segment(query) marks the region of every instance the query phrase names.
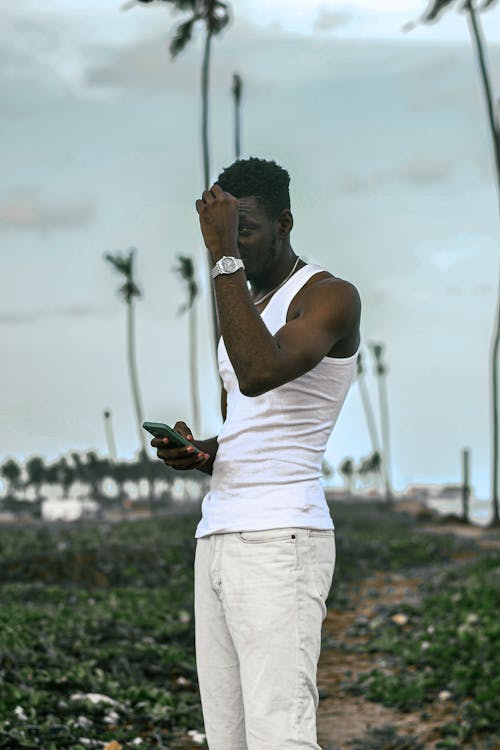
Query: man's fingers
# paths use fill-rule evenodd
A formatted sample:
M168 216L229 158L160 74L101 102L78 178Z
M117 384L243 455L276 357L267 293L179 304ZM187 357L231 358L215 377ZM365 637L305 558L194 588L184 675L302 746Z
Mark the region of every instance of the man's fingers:
M226 195L222 188L221 187L218 183L214 183L210 189L211 194L216 198L222 197Z
M174 469L181 470L194 469L205 464L208 459L207 454L198 454L195 456L189 455L184 458L175 459L175 460L170 457L164 458L161 451L158 451L158 458L164 461L164 463Z
M174 426L174 431L177 432L184 437L189 440L193 440L193 436L191 430L184 421L178 421Z
M215 200L216 196L210 191L212 190L204 190L202 194L202 201L206 204L212 203Z

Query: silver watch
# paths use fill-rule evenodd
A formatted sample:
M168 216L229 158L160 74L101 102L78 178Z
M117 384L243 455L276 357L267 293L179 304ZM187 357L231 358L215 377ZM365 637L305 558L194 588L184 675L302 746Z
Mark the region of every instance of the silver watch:
M231 256L223 256L214 266L211 271L212 279L221 274L231 274L235 272L240 269L244 268L244 264L242 260L238 258Z

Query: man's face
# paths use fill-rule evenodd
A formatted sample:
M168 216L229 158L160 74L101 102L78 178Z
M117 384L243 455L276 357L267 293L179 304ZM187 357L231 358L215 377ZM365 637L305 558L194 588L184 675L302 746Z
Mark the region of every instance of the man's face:
M245 266L245 272L248 279L252 282L265 277L268 270L275 262L279 252L278 224L270 219L265 211L254 196L239 198L238 249Z

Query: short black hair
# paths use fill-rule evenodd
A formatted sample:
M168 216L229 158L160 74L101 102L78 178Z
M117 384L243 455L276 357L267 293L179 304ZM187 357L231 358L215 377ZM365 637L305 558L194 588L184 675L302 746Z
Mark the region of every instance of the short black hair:
M217 180L223 190L238 198L254 196L271 219L275 219L283 209L290 209L290 200L289 189L290 177L287 171L273 161L250 157L251 158L238 160L223 170Z

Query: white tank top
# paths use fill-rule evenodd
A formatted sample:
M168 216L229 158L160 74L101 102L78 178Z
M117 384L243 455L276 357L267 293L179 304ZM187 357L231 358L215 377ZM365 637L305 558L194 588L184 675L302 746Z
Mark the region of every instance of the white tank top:
M240 392L236 376L221 337L218 348L218 367L227 395L227 417L218 436L218 450L214 464L210 490L202 502L202 516L195 533L195 538L217 533L291 527L326 529L334 528L320 480L323 454L355 374L358 352L347 358L324 357L315 367L300 377L256 397L247 397ZM320 266L308 264L296 272L273 296L261 314L262 319L273 336L285 324L289 305L302 286L314 275L324 270Z

